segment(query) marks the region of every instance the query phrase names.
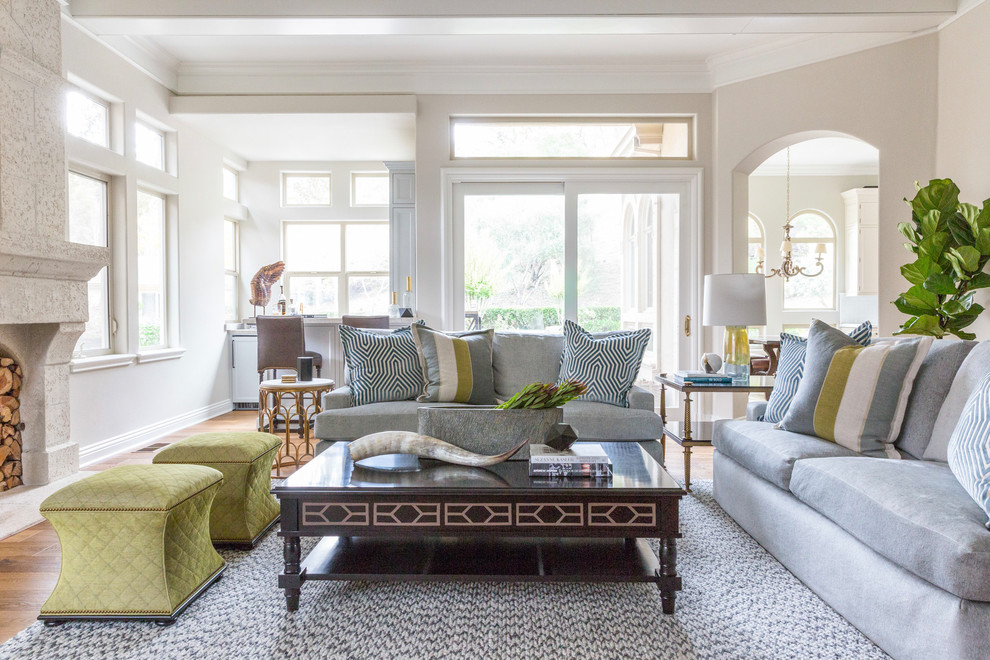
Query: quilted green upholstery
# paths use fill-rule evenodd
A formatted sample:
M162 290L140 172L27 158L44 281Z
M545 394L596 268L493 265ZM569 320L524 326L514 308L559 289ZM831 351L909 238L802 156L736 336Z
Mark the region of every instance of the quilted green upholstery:
M223 479L219 471L199 466L162 465L136 465L113 468L65 487L45 500L41 507L42 514L52 523L60 539L62 563L56 588L41 609L42 616L168 616L225 564L211 544L208 531L209 510Z
M244 544L253 542L278 516L280 511L277 500L271 493L271 468L282 440L272 434L249 432L218 432L194 435L173 444L157 453L153 460L155 464L183 463L211 467L223 473L224 481L214 501L210 518L210 533L214 542Z

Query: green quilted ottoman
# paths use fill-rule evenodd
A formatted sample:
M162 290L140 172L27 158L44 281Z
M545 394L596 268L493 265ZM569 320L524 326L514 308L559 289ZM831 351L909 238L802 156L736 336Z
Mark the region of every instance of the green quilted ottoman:
M190 465L133 465L113 468L69 485L48 497L40 506L41 514L53 524L61 544L61 570L55 589L41 609L40 619L52 626L70 619L144 619L169 624L203 591L220 576L227 564L212 546L209 535L209 511L222 482L222 474L214 469Z
M154 464L194 464L215 468L223 473L224 482L215 499L210 517L210 533L214 544L250 549L277 523L281 511L278 502L271 492L271 468L282 442L279 437L267 433L249 432L215 432L194 435L170 445L157 453L153 460Z

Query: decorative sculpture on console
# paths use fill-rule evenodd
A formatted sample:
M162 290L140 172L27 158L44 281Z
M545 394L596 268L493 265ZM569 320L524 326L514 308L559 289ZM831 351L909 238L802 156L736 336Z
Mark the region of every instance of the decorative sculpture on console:
M274 263L264 266L255 274L250 283L251 287L251 298L249 302L255 307L260 306L265 309L271 298L271 288L281 277L285 269L285 265L283 261L278 261ZM256 316L256 308L254 311Z

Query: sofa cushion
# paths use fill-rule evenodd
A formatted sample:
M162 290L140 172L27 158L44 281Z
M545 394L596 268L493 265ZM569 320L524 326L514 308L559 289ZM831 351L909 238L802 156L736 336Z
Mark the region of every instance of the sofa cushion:
M413 399L423 391L423 372L418 352L410 330L408 326L386 334L340 325L339 331L353 396L356 405Z
M534 382L552 383L557 381L563 347L563 335L496 332L493 344L493 366L496 397L505 401L525 386Z
M951 471L966 491L986 513L990 515L990 373L988 373L970 397L959 423L953 433L948 446L948 463Z
M879 458L823 458L798 461L791 478L790 491L800 500L832 521L873 550L912 573L964 599L990 602L990 532L983 525L987 516L959 484L947 466L936 462L891 460Z
M962 362L973 348L978 344L974 341L959 341L944 339L933 343L917 374L908 403L900 435L895 444L896 448L916 458L922 458L932 436L937 417Z
M630 408L624 409L608 404L575 400L564 405L564 422L571 426L581 440L653 440L661 438L663 434L663 424L661 419L654 411Z
M411 328L422 365L425 382L424 391L416 399L421 402L448 402L490 405L495 404L492 364L492 346L494 331L490 329L450 335L414 324Z
M961 416L968 399L980 381L990 370L990 342L983 341L973 348L962 362L940 409L932 431L931 440L925 450L924 455L925 460L936 460L944 462L948 461L947 450L949 440Z
M564 346L558 381L574 380L587 385L587 391L578 399L624 407L628 406L627 396L637 377L645 350L650 340L651 332L648 328L632 331L621 331L612 333L598 339L569 319L564 322Z
M344 440L355 439L371 433L394 430L414 432L418 432L418 408L432 406L458 406L463 404L439 403L421 403L413 400L403 401L382 402L353 407L327 410L315 416L314 435L318 438L326 440Z
M801 459L815 457L860 456L855 452L831 442L811 436L776 429L772 424L764 422L737 420L724 420L715 423L713 442L715 448L755 474L783 489L788 489L795 462Z

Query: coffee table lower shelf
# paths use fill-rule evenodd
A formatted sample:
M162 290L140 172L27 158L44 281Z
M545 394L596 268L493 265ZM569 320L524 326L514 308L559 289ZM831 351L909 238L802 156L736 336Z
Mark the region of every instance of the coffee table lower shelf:
M656 584L663 595L663 611L673 613L674 593L681 588L681 577L663 574L661 563L645 539L501 537L497 538L423 537L402 540L378 537L324 537L303 561L298 574L279 574L279 588L299 589L304 582L314 580L365 581L610 582L643 582ZM295 602L286 598L289 611L298 608L297 595Z

